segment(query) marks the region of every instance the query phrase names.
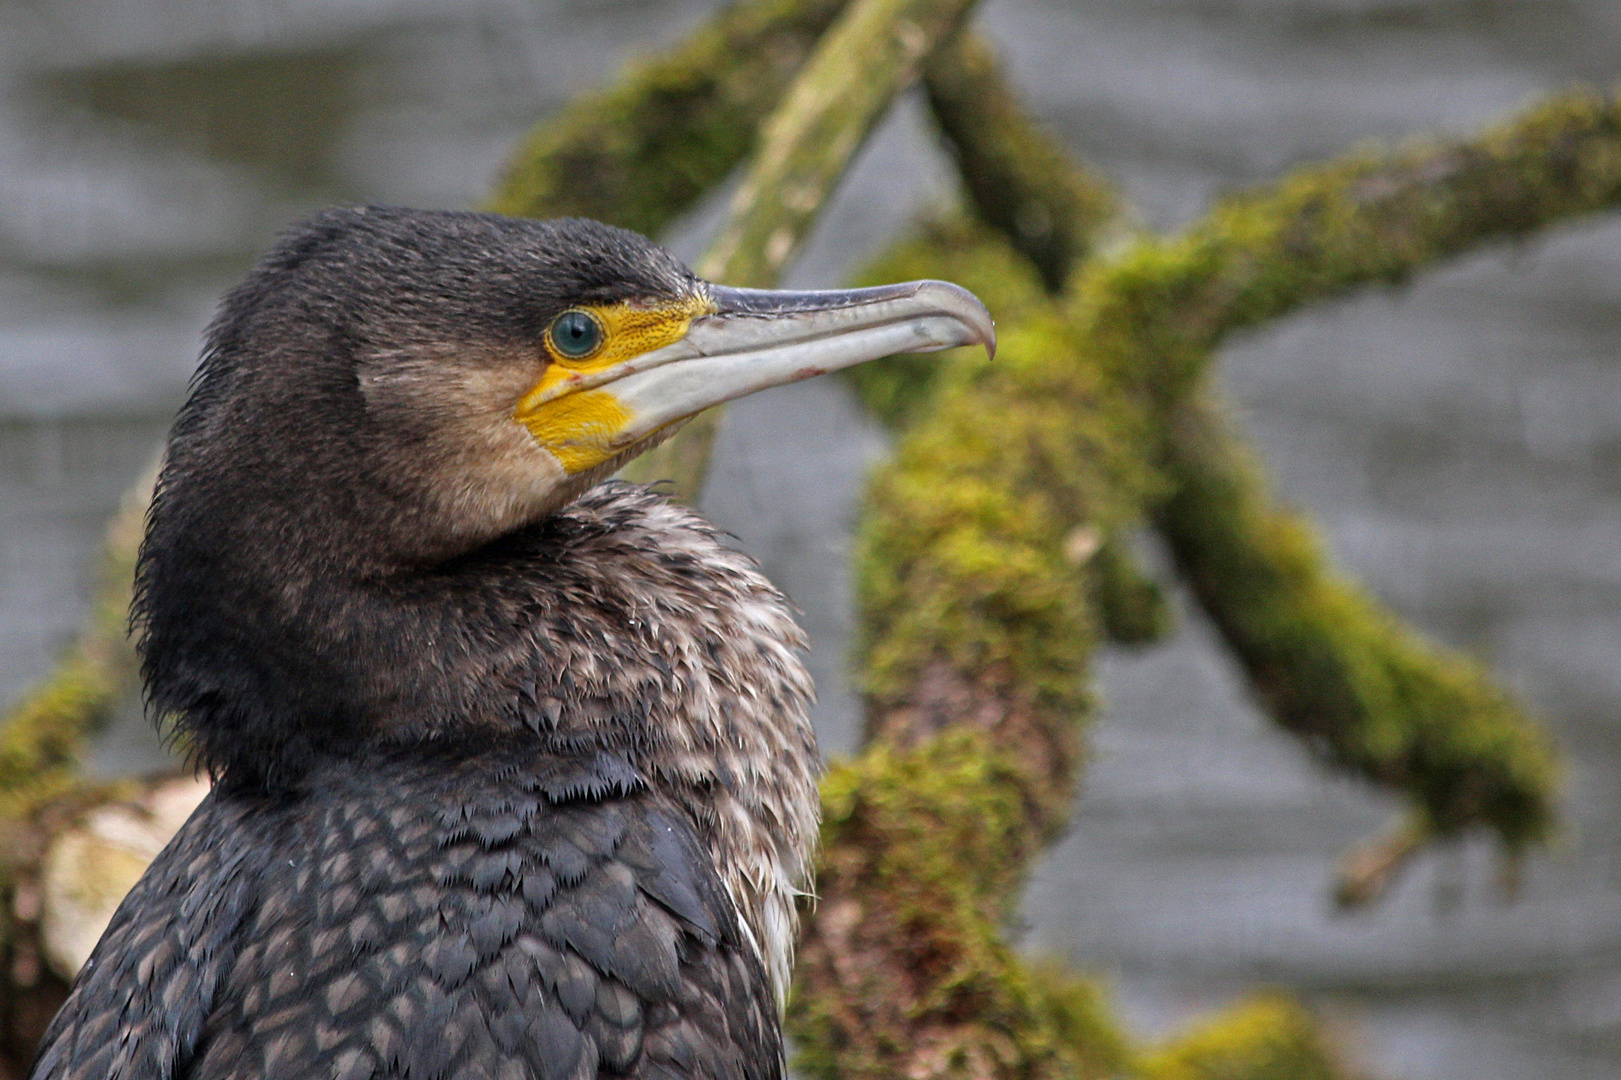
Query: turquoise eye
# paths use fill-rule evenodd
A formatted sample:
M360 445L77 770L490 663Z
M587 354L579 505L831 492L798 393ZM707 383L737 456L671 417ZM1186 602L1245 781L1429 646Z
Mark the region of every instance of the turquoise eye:
M558 316L549 329L550 342L559 354L567 358L576 359L588 356L600 346L604 335L601 324L589 313L579 310L569 310Z

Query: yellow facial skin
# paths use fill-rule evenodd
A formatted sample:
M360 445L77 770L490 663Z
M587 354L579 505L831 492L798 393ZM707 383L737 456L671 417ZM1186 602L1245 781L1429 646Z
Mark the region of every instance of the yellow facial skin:
M570 475L594 468L624 449L615 445L615 437L634 420L634 414L613 395L612 382L590 388L600 374L644 354L682 340L694 318L713 312L713 304L700 296L677 301L651 305L632 302L579 307L596 318L603 330L603 341L593 353L577 358L565 357L554 349L549 331L543 338L548 364L540 381L520 400L513 414L541 446L551 452Z

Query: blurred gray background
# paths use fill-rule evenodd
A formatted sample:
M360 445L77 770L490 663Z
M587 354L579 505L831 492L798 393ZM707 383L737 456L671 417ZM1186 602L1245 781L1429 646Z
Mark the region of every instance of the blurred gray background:
M1421 628L1484 657L1547 718L1569 760L1567 830L1556 850L1533 859L1516 900L1499 895L1489 850L1466 844L1427 859L1373 912L1336 917L1326 898L1334 857L1390 819L1389 801L1319 771L1259 716L1207 626L1189 610L1170 645L1102 658L1103 709L1072 835L1036 875L1022 918L1022 940L1106 977L1134 1028L1155 1036L1251 987L1296 986L1342 1028L1369 1069L1391 1080L1583 1080L1621 1077L1621 351L1621 218L1608 218L1454 262L1401 291L1369 293L1289 320L1228 348L1221 374L1266 451L1283 492L1318 515L1340 561ZM519 132L573 93L608 80L626 58L673 40L717 5L710 0L0 0L0 702L44 673L86 606L90 557L119 494L149 458L180 398L214 299L282 224L321 204L362 200L460 208L480 199ZM1195 217L1215 195L1371 139L1465 131L1578 81L1607 86L1621 73L1621 1L1589 0L986 0L981 16L1036 110L1074 149L1121 182L1149 225L1170 229ZM817 716L830 754L852 750L855 706L842 674L851 619L845 560L861 482L885 441L836 382L822 380L748 400L729 413L704 507L756 554L804 610L823 698ZM832 284L921 207L951 198L951 181L917 101L905 101L859 163L794 276L798 284ZM133 705L92 756L98 770L128 772L161 760ZM713 205L672 238L685 256L698 252Z

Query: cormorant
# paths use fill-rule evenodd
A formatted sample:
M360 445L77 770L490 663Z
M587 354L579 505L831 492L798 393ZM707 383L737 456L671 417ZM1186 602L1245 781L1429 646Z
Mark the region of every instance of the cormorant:
M286 234L220 306L191 390L172 430L140 557L134 611L150 708L178 724L215 788L123 902L45 1038L32 1075L43 1080L235 1080L777 1078L783 1071L779 1010L789 971L796 896L806 885L817 820L817 756L805 709L812 692L787 604L750 561L694 514L641 487L603 480L705 406L888 354L994 341L988 313L967 291L940 281L811 294L709 285L641 236L585 220L532 221L479 213L365 208L328 211Z

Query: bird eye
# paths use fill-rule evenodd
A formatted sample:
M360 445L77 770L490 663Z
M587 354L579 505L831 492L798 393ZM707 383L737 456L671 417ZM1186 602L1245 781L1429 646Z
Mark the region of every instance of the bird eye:
M578 359L589 355L599 347L603 338L603 329L597 319L585 311L569 310L558 316L551 325L549 332L551 342L556 351L565 358Z

